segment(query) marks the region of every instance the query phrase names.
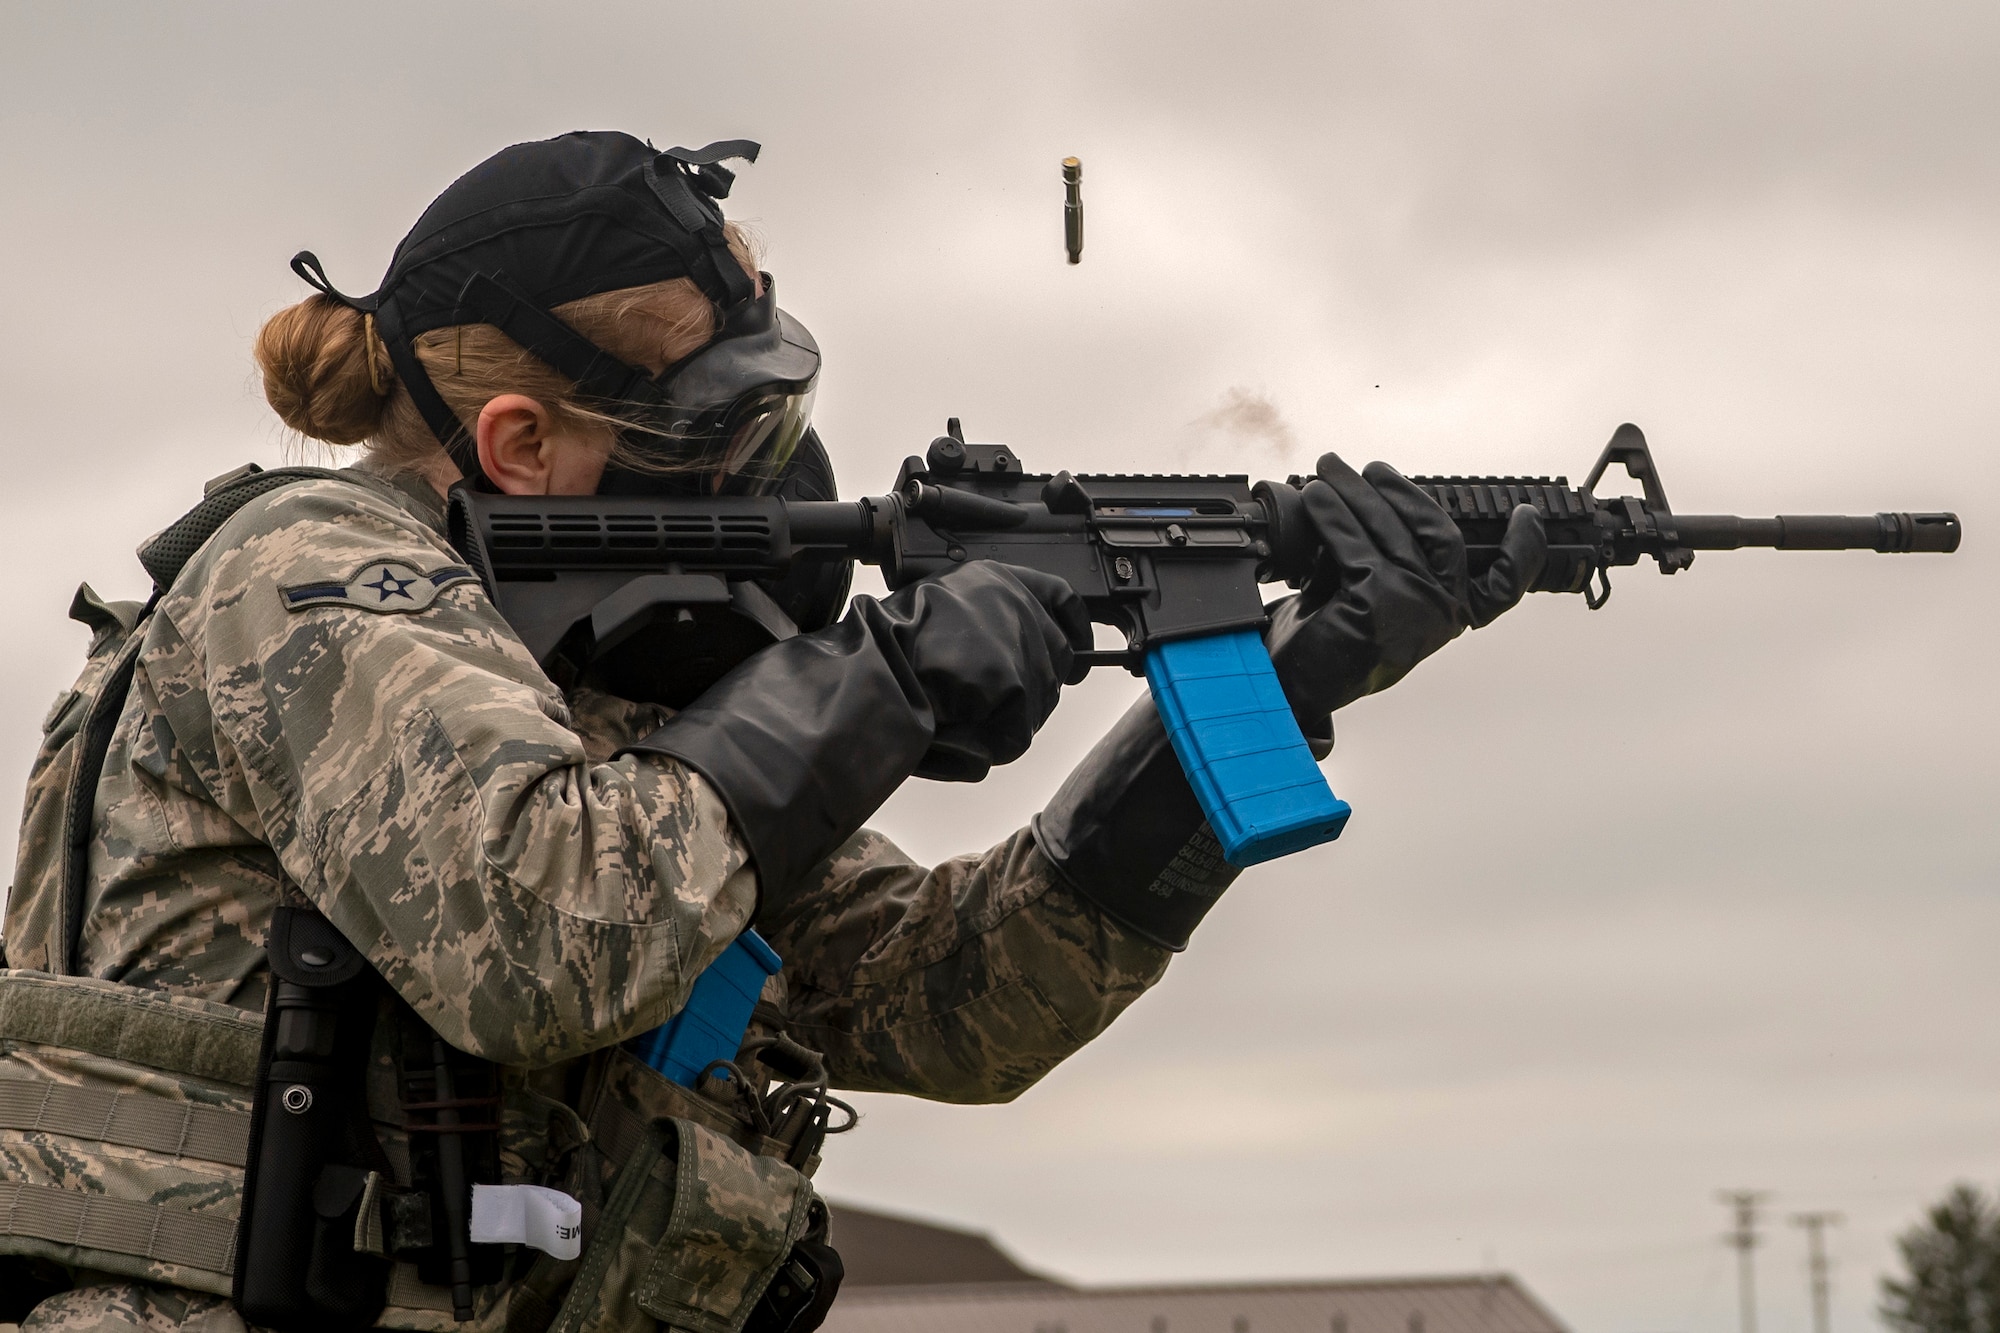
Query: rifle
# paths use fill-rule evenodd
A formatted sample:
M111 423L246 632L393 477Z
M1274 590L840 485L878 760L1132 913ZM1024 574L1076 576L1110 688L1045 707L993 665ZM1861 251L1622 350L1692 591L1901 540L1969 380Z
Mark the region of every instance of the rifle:
M1030 567L1061 577L1080 595L1093 621L1121 630L1126 647L1079 654L1085 666L1120 666L1145 676L1180 760L1229 862L1245 866L1338 837L1350 808L1331 793L1285 700L1258 631L1267 622L1259 583L1303 584L1319 548L1300 493L1306 478L1251 483L1246 476L1031 475L1006 445L967 444L955 417L923 458L906 458L891 494L851 500L800 501L769 497L513 497L452 490L450 537L540 663L586 664L638 642L653 656L693 640L706 615L723 610L775 640L797 631L757 581L781 577L807 561L876 564L892 590L976 558ZM1580 488L1561 477L1412 477L1464 532L1471 573L1490 567L1511 510L1526 502L1543 514L1550 558L1533 591L1581 592L1593 610L1610 597L1609 569L1652 557L1667 575L1689 567L1697 551L1744 548L1954 552L1962 531L1954 513L1750 517L1674 514L1642 432L1621 425ZM1594 491L1614 462L1641 484L1642 496L1600 500Z

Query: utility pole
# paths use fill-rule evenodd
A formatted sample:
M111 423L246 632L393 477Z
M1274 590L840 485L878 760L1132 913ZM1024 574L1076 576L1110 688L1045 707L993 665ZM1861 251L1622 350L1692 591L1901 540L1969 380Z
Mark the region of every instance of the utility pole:
M1768 1191L1738 1190L1718 1192L1718 1199L1734 1209L1735 1229L1724 1237L1725 1243L1738 1250L1740 1323L1741 1333L1757 1333L1753 1251L1759 1242L1756 1228L1759 1206L1769 1195Z
M1791 1218L1792 1223L1806 1230L1809 1244L1809 1267L1814 1333L1830 1333L1830 1291L1829 1268L1823 1236L1827 1227L1841 1224L1845 1220L1839 1212L1820 1211L1794 1214Z

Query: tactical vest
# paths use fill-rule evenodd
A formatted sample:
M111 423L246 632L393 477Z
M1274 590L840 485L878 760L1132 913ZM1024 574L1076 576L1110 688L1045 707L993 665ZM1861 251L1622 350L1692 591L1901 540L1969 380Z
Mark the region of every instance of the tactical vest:
M209 483L203 502L141 552L157 591L147 604L107 602L81 587L70 613L94 632L84 673L50 710L30 779L0 972L0 1322L19 1318L38 1293L32 1275L81 1271L239 1296L246 1164L254 1159L253 1106L272 1063L264 1018L233 1006L76 975L97 781L128 693L153 605L197 550L242 506L283 484L338 475L321 469L260 470L251 465ZM537 1090L523 1072L486 1065L491 1081L466 1098L433 1087L429 1103L382 1096L375 1068L388 1036L409 1035L415 1015L382 985L375 999L384 1020L369 1051L367 1110L377 1138L354 1169L325 1175L295 1205L312 1209L313 1244L338 1250L383 1284L377 1327L436 1329L453 1321L451 1290L422 1256L435 1252L439 1221L430 1215L411 1143L449 1118L463 1134L488 1134L502 1181L559 1188L583 1204L582 1253L566 1260L519 1245L487 1246L470 1327L517 1333L676 1329L702 1333L800 1333L817 1325L838 1283L838 1259L824 1246L826 1213L810 1186L826 1116L764 1114L753 1093L770 1079L811 1080L818 1057L778 1036L747 1044L738 1079L704 1078L700 1092L671 1082L619 1047L580 1060L561 1099ZM354 1327L323 1317L298 1328Z

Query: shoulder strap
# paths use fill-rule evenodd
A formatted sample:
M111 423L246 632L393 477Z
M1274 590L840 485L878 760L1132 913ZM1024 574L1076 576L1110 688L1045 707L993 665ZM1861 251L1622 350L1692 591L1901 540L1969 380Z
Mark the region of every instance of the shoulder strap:
M264 494L297 481L338 477L334 471L317 468L286 468L267 471L252 463L206 483L203 501L155 537L139 552L139 558L160 593L168 589L194 554L238 511Z
M76 742L81 747L71 772L63 815L62 941L50 969L62 975L74 975L83 924L89 849L96 793L106 757L133 678L144 635L135 625L94 700ZM299 481L336 477L332 470L313 468L265 469L251 463L207 483L203 500L141 549L139 560L155 583L154 592L136 618L143 622L192 557L227 520L252 501L280 487Z
M76 975L77 956L83 924L90 838L93 825L95 795L108 749L132 681L144 635L135 631L120 648L118 658L93 701L75 743L80 747L70 772L63 811L61 921L63 932L57 955L50 960L50 970L60 975ZM153 603L150 599L145 610L149 613Z

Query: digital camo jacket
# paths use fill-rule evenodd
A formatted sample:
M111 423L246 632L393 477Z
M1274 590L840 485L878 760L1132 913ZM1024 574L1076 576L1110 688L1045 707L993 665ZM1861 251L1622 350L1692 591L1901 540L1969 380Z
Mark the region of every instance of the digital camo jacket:
M510 1066L547 1067L657 1026L678 1009L697 975L747 925L757 899L754 876L717 793L694 772L658 756L608 757L665 715L586 691L566 700L548 681L442 537L442 504L426 485L351 474L287 486L249 504L198 554L153 614L98 796L80 960L85 974L261 1010L268 978L261 941L279 894L299 890L368 955L397 993L456 1047ZM1061 885L1025 830L982 853L923 868L867 830L828 860L815 882L758 925L785 960L781 987L790 1035L825 1053L834 1085L966 1102L1008 1099L1094 1036L1163 972L1168 954L1116 926ZM10 962L36 968L41 944L9 922Z

